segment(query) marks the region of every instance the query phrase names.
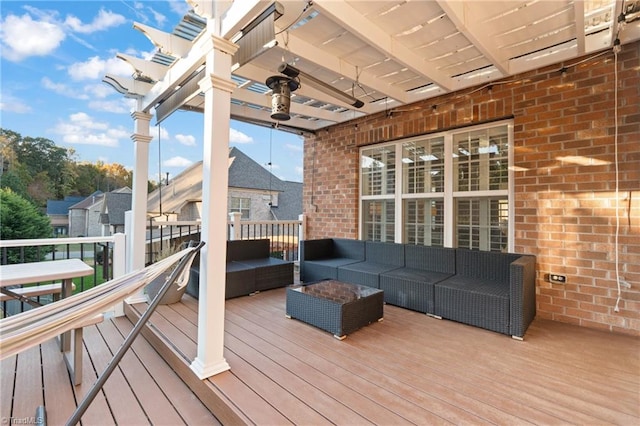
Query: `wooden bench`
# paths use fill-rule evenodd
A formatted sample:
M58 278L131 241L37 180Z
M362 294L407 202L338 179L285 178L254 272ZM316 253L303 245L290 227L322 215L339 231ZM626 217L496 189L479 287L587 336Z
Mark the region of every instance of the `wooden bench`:
M17 288L7 288L12 292L21 296L30 298L50 294L54 295L54 300L57 300L62 291L63 284L59 282L58 283L46 284ZM0 293L0 302L12 300L19 300L7 294ZM76 289L75 284L72 284L72 291Z

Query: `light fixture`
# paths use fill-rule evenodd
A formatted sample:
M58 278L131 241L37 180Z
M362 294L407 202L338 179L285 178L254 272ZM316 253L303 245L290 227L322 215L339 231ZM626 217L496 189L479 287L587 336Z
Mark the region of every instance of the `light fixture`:
M302 71L286 63L282 63L279 67L277 71L291 78L299 78L304 83L308 84L313 87L354 107L359 108L364 107L364 102L339 90L328 84Z
M272 91L272 109L271 118L280 121L285 121L290 119L290 97L291 93L299 88L299 83L291 78L276 75L268 78L265 83Z

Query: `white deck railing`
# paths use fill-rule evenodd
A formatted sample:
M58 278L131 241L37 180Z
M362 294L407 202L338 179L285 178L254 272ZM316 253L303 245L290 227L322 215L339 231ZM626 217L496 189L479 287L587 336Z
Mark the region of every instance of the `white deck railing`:
M32 261L80 258L95 269L93 276L77 279L76 291L83 291L125 273L127 254L124 234L116 234L112 236L100 237L54 238L40 239L0 240L0 264L25 263ZM269 238L271 242L271 256L282 259L297 262L299 258L299 242L304 238L304 217L301 215L299 220L285 221L242 221L240 213L232 213L227 224L227 236L228 240L263 238ZM201 221L150 221L147 229L146 264L154 263L166 248L178 248L181 243L191 240L200 241ZM2 302L2 309L9 314L24 310L27 305L18 301ZM41 296L40 303L47 303L50 299Z
M271 249L272 257L277 257L285 260L298 261L299 241L303 239L304 225L303 216L298 220L284 221L280 220L268 221L253 221L241 220L241 213L230 213L230 219L227 223L227 240L267 238L271 240ZM182 243L191 239L200 240L201 221L162 221L152 220L148 222L147 233L147 252L146 263L153 263L161 253L169 247L175 248Z
M94 274L86 277L76 279L76 290L81 292L87 289L124 274L126 266L126 247L124 234L116 234L112 236L98 237L59 238L35 239L0 240L0 264L25 263L44 260L57 260L73 258L79 258L94 268ZM12 314L26 309L26 304L18 301L2 302L2 308L5 313ZM42 303L48 303L52 297L41 296L38 301Z

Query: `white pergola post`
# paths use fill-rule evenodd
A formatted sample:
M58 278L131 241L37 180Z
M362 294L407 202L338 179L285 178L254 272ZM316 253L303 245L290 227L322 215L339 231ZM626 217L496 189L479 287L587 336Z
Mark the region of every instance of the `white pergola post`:
M199 83L204 95L204 122L202 194L202 238L205 243L200 256L200 266L197 356L190 368L202 379L215 375L230 368L224 357L225 274L226 258L229 143L231 94L236 87L231 78L231 61L233 53L238 49L236 45L213 34L213 25L216 20L209 20L208 36L211 42L205 43L204 50L206 57L206 77Z
M138 111L131 113L134 120L134 132L131 138L134 143L134 158L135 162L132 189L132 209L133 215L131 223L131 234L127 239L129 260L126 264L129 268L128 272L145 268L146 223L149 150L149 144L152 139L150 132L150 122L152 115L140 111L142 101L138 100ZM147 301L142 288L127 299L127 303L138 303Z

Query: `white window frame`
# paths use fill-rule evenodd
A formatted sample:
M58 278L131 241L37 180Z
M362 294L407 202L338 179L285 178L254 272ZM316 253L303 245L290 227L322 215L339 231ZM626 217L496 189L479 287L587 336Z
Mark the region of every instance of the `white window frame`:
M391 142L361 147L359 151L359 213L358 226L360 239L365 239L363 224L363 202L367 200L395 200L395 234L394 239L396 243L404 243L404 219L403 212L404 200L409 199L442 198L444 206L444 228L443 243L444 247L455 247L455 226L454 208L456 198L463 198L506 197L508 201L508 239L507 250L513 253L515 246L515 231L514 222L515 218L514 199L514 139L513 120L502 120L484 124L462 127L451 130L402 139ZM507 189L499 190L475 191L453 191L454 179L453 156L448 154L452 153L454 134L477 131L506 125L508 138L508 182ZM445 157L444 170L444 191L418 194L403 194L403 173L402 152L404 143L427 138L431 139L443 136ZM363 152L374 148L395 147L395 194L362 196L362 160Z
M232 213L236 212L241 213L242 216L243 211L247 211L248 213L248 217L242 219L246 220L250 220L251 218L251 198L249 197L237 197L233 196L232 198L231 196L231 201L229 207L229 212L227 213ZM240 205L239 209L235 209L231 206L234 200L239 200ZM245 199L249 203L248 207L243 207L243 202Z

